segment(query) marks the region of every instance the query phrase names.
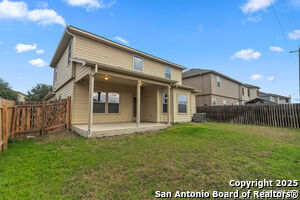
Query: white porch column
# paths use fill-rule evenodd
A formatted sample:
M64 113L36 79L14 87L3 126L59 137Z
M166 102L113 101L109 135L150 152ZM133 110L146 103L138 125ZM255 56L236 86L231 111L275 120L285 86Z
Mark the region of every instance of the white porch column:
M94 84L94 75L90 75L89 78L89 113L88 130L88 136L89 138L92 134L93 117L93 100Z
M167 107L168 111L168 123L170 126L171 120L171 86L168 86L168 92L167 99L168 105L167 103L168 109Z
M141 81L137 81L137 86L136 101L137 101L136 104L136 126L139 127L140 125L140 109L141 93L141 85L142 85Z

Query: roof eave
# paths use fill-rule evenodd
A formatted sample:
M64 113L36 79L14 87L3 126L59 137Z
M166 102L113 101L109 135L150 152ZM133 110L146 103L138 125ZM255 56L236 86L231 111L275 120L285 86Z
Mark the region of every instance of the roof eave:
M68 30L69 25L67 25L60 40L53 56L49 66L53 68L55 68L56 65L63 52L60 52L64 50L63 46L66 44L64 42L68 41L71 37L73 37L68 33L67 29ZM70 38L67 38L67 35L71 36L70 37Z

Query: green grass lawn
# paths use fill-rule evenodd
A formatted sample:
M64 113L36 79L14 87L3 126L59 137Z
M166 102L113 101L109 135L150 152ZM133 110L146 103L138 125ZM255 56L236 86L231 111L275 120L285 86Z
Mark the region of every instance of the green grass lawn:
M66 133L59 136L47 136L10 143L7 151L0 153L0 199L154 199L155 190L166 191L187 190L191 191L212 190L226 191L235 189L227 185L230 179L240 180L271 179L300 179L300 130L217 123L194 124L178 124L169 129L156 132L108 138L94 139L81 138L71 133Z

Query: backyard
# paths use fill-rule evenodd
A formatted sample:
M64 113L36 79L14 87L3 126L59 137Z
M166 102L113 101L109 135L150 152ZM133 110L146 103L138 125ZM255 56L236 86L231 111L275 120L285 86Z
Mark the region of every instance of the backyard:
M177 124L170 128L162 131L116 137L96 139L87 139L76 136L73 132L69 132L58 135L43 136L33 139L10 141L8 150L0 153L0 199L154 199L155 191L174 191L178 190L185 191L218 190L223 191L234 190L228 184L229 180L252 180L300 179L300 130L246 125L237 125L221 123L210 123L200 124L191 123L187 124Z

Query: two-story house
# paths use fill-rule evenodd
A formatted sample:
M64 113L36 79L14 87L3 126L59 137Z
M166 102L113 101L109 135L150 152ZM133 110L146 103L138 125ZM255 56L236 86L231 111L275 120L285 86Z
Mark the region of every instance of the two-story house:
M291 103L291 97L288 97L280 95L269 93L259 92L259 97L262 99L272 102L276 104L287 104Z
M195 96L196 90L191 87L182 86L182 70L187 69L182 66L146 53L129 47L72 26L67 26L60 41L50 65L54 70L53 88L52 99L57 99L71 97L71 127L77 132L85 136L92 137L99 136L97 127L118 126L117 124L111 125L105 125L102 123L109 123L132 122L138 127L143 127L142 122L161 123L168 124L178 122L187 122L191 121L193 113L196 113Z
M201 106L208 105L206 106L215 105L236 105L243 104L248 101L257 97L258 93L259 87L252 85L242 83L234 79L213 70L201 69L191 69L185 72L184 72L182 76L183 80L183 84L189 86L194 87L200 92L196 94L196 105Z

